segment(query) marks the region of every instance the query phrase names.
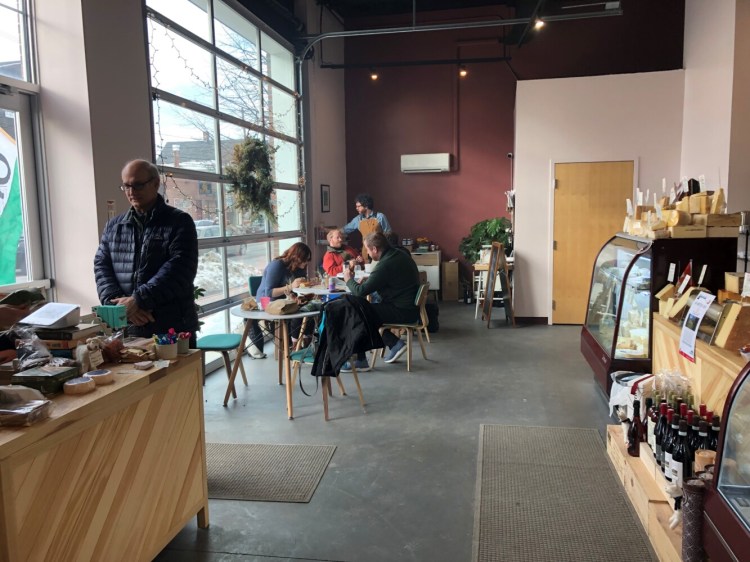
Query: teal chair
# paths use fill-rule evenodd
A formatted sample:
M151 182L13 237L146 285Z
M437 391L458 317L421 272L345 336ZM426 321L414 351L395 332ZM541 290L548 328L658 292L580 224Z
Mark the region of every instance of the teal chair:
M249 276L248 279L249 295L255 297L263 276Z
M228 379L231 373L231 363L229 359L229 351L235 350L239 353L244 352L239 347L241 340L241 334L213 334L204 336L197 340L196 347L202 352L202 365L204 384L206 375L205 370L205 356L206 352L213 351L221 353L222 355ZM240 360L239 367L244 384L248 385L242 361ZM236 389L232 388L233 397L236 398Z

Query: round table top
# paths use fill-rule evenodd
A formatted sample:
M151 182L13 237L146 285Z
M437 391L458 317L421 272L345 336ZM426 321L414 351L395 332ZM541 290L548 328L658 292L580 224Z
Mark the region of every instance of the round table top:
M261 310L249 310L251 311L242 310L240 305L230 308L231 314L238 317L255 320L280 320L295 319L319 315L321 311L301 311L290 314L271 314Z
M302 295L311 295L326 296L334 294L340 294L345 293L350 291L344 286L344 288L337 288L332 291L327 287L320 285L316 286L310 287L302 287L294 288L293 291L295 294Z

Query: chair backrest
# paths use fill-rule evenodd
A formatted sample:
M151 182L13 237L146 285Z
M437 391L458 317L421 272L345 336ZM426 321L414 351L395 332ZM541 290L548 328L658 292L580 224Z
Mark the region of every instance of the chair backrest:
M262 276L249 276L248 279L249 295L255 297L258 289L262 280Z
M427 298L428 298L430 285L429 282L427 282L420 285L415 300L415 305L418 306L420 319L423 326L427 326L429 323L425 307Z

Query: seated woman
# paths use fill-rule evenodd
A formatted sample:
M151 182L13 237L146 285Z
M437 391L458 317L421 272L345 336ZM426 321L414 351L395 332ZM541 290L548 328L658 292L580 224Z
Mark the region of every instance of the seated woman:
M286 297L295 288L299 287L305 279L307 265L311 259L312 253L310 249L306 244L299 242L294 244L280 256L269 263L265 269L259 286L256 295L258 302L263 297L268 297L272 300ZM250 332L251 344L248 351L250 356L257 359L265 358L263 333L257 320L252 320ZM298 333L302 320L293 320L290 324L290 334Z
M343 271L344 264L351 264L352 259L356 263L364 263L363 259L357 250L348 246L344 246L344 234L342 229L334 229L329 231L327 235L328 245L327 251L323 258L323 268L327 275L332 276L337 275Z

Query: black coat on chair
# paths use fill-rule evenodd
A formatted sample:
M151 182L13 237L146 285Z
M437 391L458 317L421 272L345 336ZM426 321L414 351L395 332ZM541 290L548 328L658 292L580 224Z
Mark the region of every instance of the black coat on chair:
M379 328L382 324L376 312L365 298L348 295L343 295L325 304L323 311L323 320L319 335L319 343L312 369L312 376L338 376L340 369L354 354L378 348L383 348L384 344L379 332Z

